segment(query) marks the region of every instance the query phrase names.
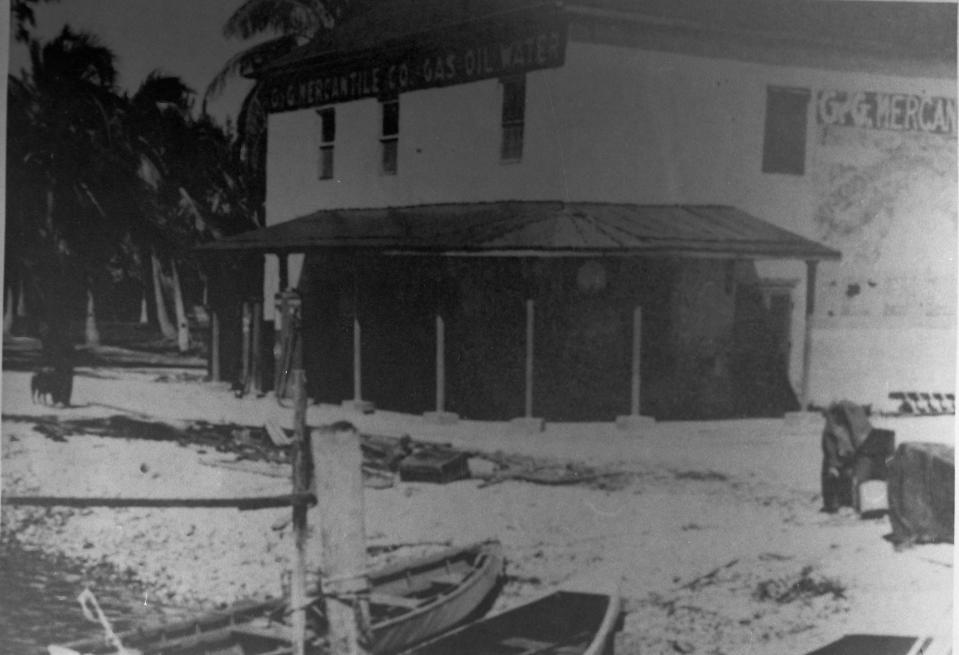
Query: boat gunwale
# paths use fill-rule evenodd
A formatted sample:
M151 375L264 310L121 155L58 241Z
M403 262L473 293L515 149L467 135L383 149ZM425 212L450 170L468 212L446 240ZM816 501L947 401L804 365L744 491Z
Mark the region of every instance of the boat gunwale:
M438 594L428 602L406 613L402 613L375 626L374 633L378 633L401 623L410 622L430 612L442 603L450 603L487 580L490 584L487 594L492 590L501 574L504 562L501 543L497 541L484 541L459 549L449 549L453 551L460 551L464 554L475 552L477 559L485 556L486 560L482 566L472 566L471 571L475 574L464 577L463 583L455 586L450 592ZM435 559L434 564L450 558L439 555Z
M376 582L384 579L393 577L410 570L419 571L432 568L439 564L451 559L461 559L485 548L494 548L502 551L502 544L497 540L484 540L461 546L451 546L442 550L424 557L411 560L401 560L388 565L373 572L369 577L372 586L376 586ZM415 563L415 567L408 566Z
M602 655L606 650L608 640L612 637L615 632L616 625L619 620L622 613L622 597L617 593L615 594L604 594L609 600L604 616L594 637L587 648L583 651L582 655Z

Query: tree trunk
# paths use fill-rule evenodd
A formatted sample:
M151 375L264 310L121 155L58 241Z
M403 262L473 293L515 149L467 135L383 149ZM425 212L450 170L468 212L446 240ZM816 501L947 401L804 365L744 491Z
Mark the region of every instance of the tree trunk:
M189 324L185 309L180 281L175 261L171 261L175 311L176 313L178 348L181 353L187 352L190 347L190 337Z
M85 321L85 341L87 346L96 346L100 344L100 336L97 323L95 302L92 283L88 283L86 292L87 298Z
M165 305L162 288L161 273L161 267L159 259L154 251L151 252L154 293L158 324L164 338L171 339L176 336L176 329L171 321Z
M10 336L12 332L14 313L14 304L13 291L12 287L8 286L5 289L5 297L3 323L3 336Z

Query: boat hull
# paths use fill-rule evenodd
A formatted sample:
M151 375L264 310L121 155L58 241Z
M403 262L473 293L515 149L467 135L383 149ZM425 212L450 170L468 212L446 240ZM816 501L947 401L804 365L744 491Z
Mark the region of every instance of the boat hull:
M463 548L450 549L428 557L392 565L372 574L370 604L373 637L372 652L378 655L394 653L449 630L485 612L499 588L504 565L502 549L498 542L486 542ZM279 620L287 609L284 601L238 604L230 609L167 625L126 631L117 635L125 646L145 655L220 655L281 655L292 652L289 626ZM59 646L80 653L96 655L116 652L101 639L89 639ZM322 652L322 646L316 646L310 652Z
M495 616L474 622L403 652L403 655L520 655L526 653L554 652L566 655L611 655L613 651L615 634L621 627L622 619L621 601L618 595L561 591Z

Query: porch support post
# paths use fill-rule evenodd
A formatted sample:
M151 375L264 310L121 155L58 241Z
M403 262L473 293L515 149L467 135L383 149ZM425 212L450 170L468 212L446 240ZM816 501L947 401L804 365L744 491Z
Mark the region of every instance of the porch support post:
M443 317L438 312L435 318L436 326L436 352L435 356L436 364L436 408L437 412L442 412L445 408L445 327Z
M631 415L635 416L640 414L640 384L641 380L640 367L641 338L642 318L642 308L638 306L634 309L633 322L633 337L631 371Z
M353 398L354 402L359 402L362 398L362 345L361 326L358 315L354 312L353 321L353 389L354 393Z
M533 299L527 299L525 304L526 310L526 346L525 369L525 410L524 417L528 419L532 417L534 373L534 344L535 308Z
M445 322L441 312L437 311L435 318L436 346L435 354L436 378L436 408L434 412L424 412L424 418L432 422L445 424L456 423L459 418L457 414L445 411L445 393L446 379L445 356Z
M800 411L807 411L810 403L810 374L812 350L812 331L815 306L817 267L818 262L814 260L806 260L807 269L806 282L806 305L804 329L804 341L802 361L800 398Z
M653 418L640 415L641 363L642 321L642 307L637 305L634 309L633 316L631 367L631 379L630 414L626 416L618 416L615 423L619 429L636 432L643 428L647 428L655 423Z
M512 420L514 425L527 432L541 432L545 426L543 419L533 417L534 366L534 357L535 345L534 341L535 329L535 304L533 298L528 298L525 302L526 330L525 351L525 378L524 417Z
M281 292L286 291L289 287L288 253L282 252L278 252L277 254L279 275L279 287L278 291Z
M251 342L251 361L250 370L252 381L252 392L259 396L263 394L263 340L262 335L263 313L263 302L259 297L251 300L252 311Z
M341 402L344 408L363 413L371 413L375 410L373 403L362 399L362 328L359 313L359 286L357 265L354 261L353 274L353 383L353 399Z
M211 380L215 382L221 381L221 364L220 341L221 337L219 312L215 309L210 312L210 372Z
M252 311L251 304L247 299L242 306L242 323L241 374L240 379L242 390L239 394L242 395L248 392L250 388L251 331L252 323Z

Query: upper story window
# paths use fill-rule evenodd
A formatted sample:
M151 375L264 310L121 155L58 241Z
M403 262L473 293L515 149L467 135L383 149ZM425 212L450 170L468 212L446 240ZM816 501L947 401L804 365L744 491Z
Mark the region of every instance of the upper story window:
M397 171L398 149L399 119L399 99L391 99L381 102L382 114L381 147L382 152L381 163L381 170L384 175L395 175Z
M805 171L807 124L807 112L811 94L808 89L776 87L767 87L767 95L762 168L763 173L803 175Z
M316 111L320 121L320 137L318 168L318 176L320 180L332 179L334 175L334 146L336 129L335 116L335 111L332 107Z
M525 76L503 78L502 83L503 91L501 161L518 161L522 158L523 150L525 114Z

